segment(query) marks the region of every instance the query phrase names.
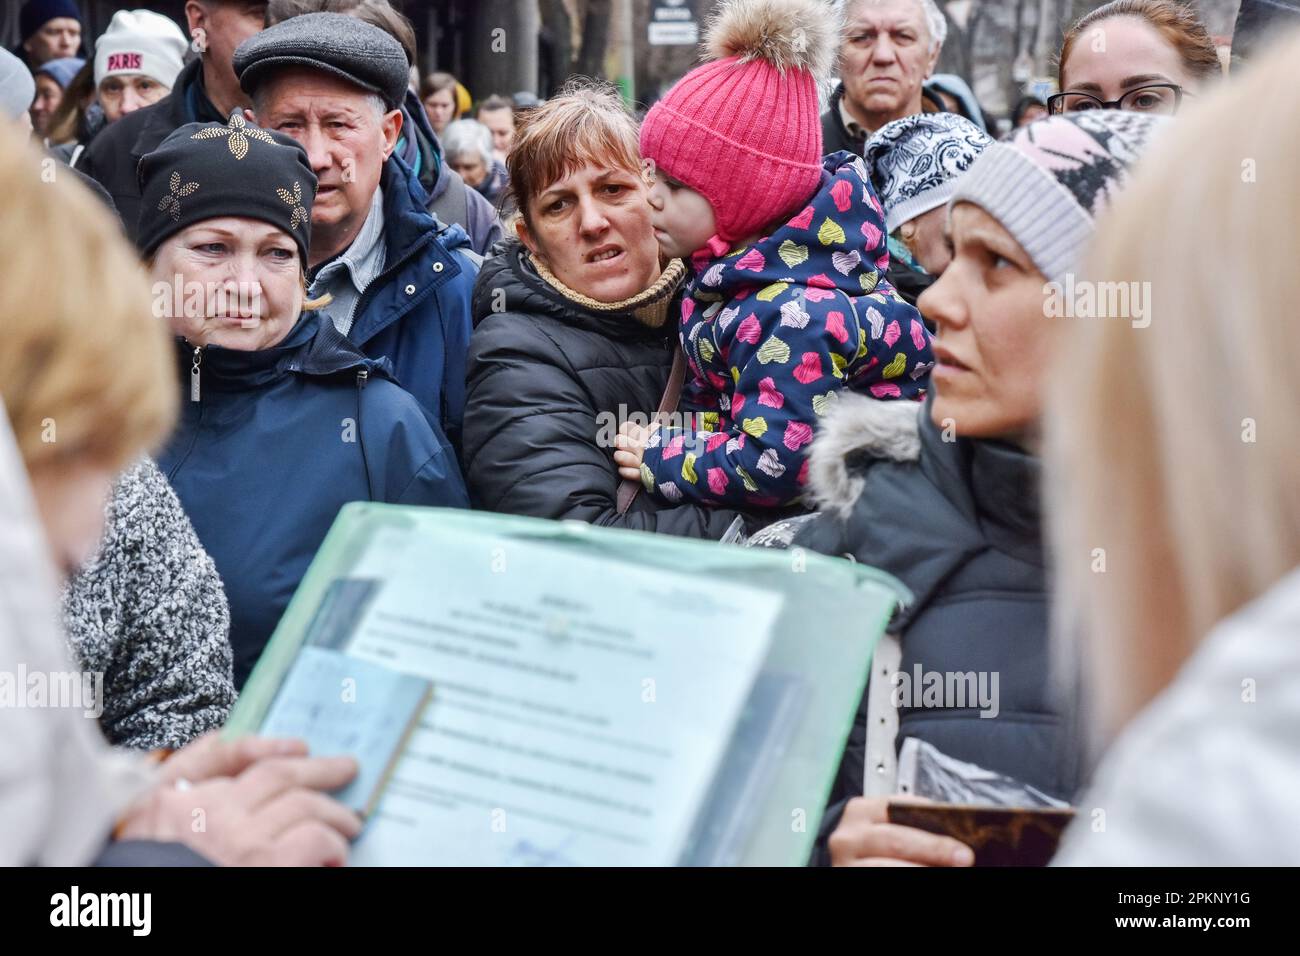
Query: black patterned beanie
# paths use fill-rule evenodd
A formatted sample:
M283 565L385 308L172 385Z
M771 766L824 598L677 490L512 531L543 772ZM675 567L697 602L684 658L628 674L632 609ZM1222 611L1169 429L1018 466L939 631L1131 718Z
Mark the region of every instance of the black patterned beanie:
M953 194L957 178L970 169L980 153L994 141L973 123L957 114L939 112L916 114L893 121L880 128L868 141L863 152L873 186L885 210L887 232L893 233L899 226L946 203Z
M189 124L176 129L154 150L141 158L137 171L142 197L137 243L143 256L149 257L163 241L185 228L208 219L227 216L249 217L275 225L295 240L302 259L306 264L312 205L318 184L304 149L292 138L253 126L236 112L225 126L217 123Z

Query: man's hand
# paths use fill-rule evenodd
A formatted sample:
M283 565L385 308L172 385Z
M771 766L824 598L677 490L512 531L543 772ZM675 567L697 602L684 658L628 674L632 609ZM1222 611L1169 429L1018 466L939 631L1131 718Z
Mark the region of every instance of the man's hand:
M616 449L613 456L621 477L628 480L640 481L640 466L642 462L644 449L648 445L651 435L660 427L657 422L645 427L629 422L623 422L615 439Z
M303 741L248 738L227 742L212 734L186 747L163 765L159 785L139 799L124 815L117 837L183 843L212 862L222 865L344 865L349 841L361 833L362 821L348 808L325 794L348 783L357 773L356 761L349 757L308 758Z
M839 824L828 840L833 866L971 866L974 862L974 853L969 847L953 838L887 822L887 804L898 797L858 798L849 801ZM907 798L919 802L927 802L916 798Z

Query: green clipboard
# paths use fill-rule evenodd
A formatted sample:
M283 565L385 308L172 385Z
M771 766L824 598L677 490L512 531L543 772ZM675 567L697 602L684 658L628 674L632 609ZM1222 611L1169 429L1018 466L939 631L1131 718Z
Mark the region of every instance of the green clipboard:
M756 588L781 598L762 661L677 864L688 865L803 865L807 860L867 678L872 652L896 607L912 597L895 578L868 566L799 549L783 551L743 547L639 532L481 512L355 503L342 508L243 691L224 731L228 737L258 731L304 642L344 649L367 597L353 572L396 536L419 536L429 542L522 542L554 552L556 576L547 586L579 596L597 591L613 610L620 598L599 581L566 579L562 559L572 554L598 559L608 566L688 575L717 589ZM438 566L395 569L394 573L427 579L429 607L438 606ZM481 582L485 595L501 585L485 567ZM433 674L435 701L439 682Z

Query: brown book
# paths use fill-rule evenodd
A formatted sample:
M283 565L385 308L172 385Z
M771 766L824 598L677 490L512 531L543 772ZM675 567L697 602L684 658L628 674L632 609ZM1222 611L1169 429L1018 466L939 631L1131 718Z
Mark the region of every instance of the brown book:
M1054 855L1062 833L1075 816L1074 809L1002 807L933 803L919 804L892 800L886 809L889 822L952 837L969 846L975 852L975 866L1045 866Z

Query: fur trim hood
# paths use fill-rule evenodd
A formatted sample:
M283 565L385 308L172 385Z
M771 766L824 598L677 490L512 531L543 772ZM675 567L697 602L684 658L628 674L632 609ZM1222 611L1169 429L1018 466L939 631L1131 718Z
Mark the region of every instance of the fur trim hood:
M844 391L823 418L810 450L807 494L819 509L846 519L864 486L863 465L872 459L902 462L918 460L920 452L919 419L925 404L906 400L882 401L863 394Z

